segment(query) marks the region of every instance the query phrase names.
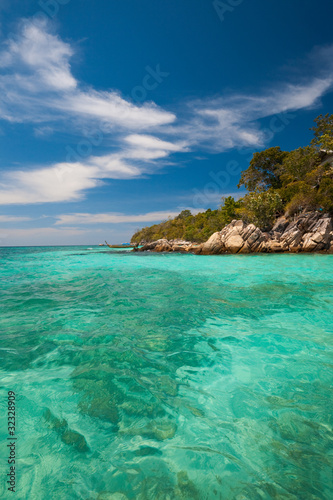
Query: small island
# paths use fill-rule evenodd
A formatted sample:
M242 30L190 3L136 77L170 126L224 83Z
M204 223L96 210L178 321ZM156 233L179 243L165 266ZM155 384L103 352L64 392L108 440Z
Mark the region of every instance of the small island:
M131 242L135 251L176 252L190 252L203 255L231 253L250 254L248 253L317 252L333 253L333 115L318 116L315 120L314 137L309 145L289 152L273 147L254 154L249 166L241 175L238 187L244 186L249 192L236 201L231 195L222 199L222 205L216 210L209 209L194 216L189 210L184 210L175 218L140 230L133 235Z

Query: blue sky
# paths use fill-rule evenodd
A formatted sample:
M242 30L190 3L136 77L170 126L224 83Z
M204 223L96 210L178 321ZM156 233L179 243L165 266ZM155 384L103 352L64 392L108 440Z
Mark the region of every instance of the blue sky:
M310 143L314 118L321 113L333 113L333 40L331 27L332 1L202 0L94 0L2 0L0 7L0 245L98 244L106 239L113 243L128 241L135 230L175 215L187 207L195 213L204 209L217 207L221 196L243 194L237 188L240 171L246 168L254 151L277 145L287 150Z

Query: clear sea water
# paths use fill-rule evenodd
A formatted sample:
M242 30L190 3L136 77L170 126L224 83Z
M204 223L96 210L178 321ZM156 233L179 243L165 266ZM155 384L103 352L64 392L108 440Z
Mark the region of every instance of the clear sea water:
M333 255L200 256L173 254L137 254L94 247L54 247L50 248L0 248L1 306L0 374L1 380L1 498L52 500L165 500L333 499L332 471L332 369ZM6 399L8 390L16 392L17 418L17 493L7 492L4 477L8 471L6 446L7 432L5 419Z

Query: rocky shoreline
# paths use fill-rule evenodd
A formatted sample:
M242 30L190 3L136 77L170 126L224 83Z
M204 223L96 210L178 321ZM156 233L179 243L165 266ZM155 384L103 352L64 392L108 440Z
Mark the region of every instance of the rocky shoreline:
M271 253L279 253L318 252L333 253L333 220L329 215L318 212L308 212L300 215L291 220L283 216L278 218L270 232L263 232L253 224L246 224L241 220L234 220L220 231L213 234L205 243L199 244L187 241L160 239L154 242L146 243L140 248L136 247L133 251L174 252L183 252L205 255L228 254Z

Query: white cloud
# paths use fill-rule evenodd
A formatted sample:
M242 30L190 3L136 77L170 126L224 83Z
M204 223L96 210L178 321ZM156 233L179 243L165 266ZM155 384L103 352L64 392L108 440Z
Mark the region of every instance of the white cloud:
M14 216L0 215L0 223L3 222L15 222L28 221L32 219L29 217L20 217Z
M145 104L139 107L125 100L116 92L98 92L93 90L89 90L85 92L78 92L73 95L64 96L61 100L54 100L53 105L56 110L60 110L65 113L71 113L77 116L81 115L85 117L104 121L112 126L119 126L125 129L137 130L146 129L171 123L176 119L175 115L159 108L154 103Z
M265 145L266 136L259 124L260 119L288 111L293 111L314 106L326 92L332 89L333 79L333 46L316 49L312 59L320 62L320 69L315 69L311 61L314 76L305 80L300 78L298 84L284 84L250 95L228 95L212 99L198 100L178 108L178 121L174 113L161 108L151 102L138 106L126 100L116 90L102 91L85 86L74 77L70 63L75 51L71 45L52 32L51 26L44 22L33 22L25 19L21 25L19 33L8 40L5 49L0 54L0 118L13 122L32 122L36 136L45 136L56 130L94 130L118 145L118 149L108 154L87 156L72 162L61 162L48 165L36 165L26 169L4 172L0 179L0 205L76 201L83 198L87 190L97 187L105 179L132 179L154 173L166 164L172 154L204 149L220 152L237 147L260 147Z
M0 185L0 205L16 204L71 201L80 199L83 189L92 188L97 185L97 181L93 177L93 171L81 164L64 164L56 165L50 168L43 168L30 171L16 171L7 173L4 177Z
M32 122L40 122L52 120L76 119L104 121L113 127L120 127L131 130L147 129L174 122L175 115L158 107L153 103L146 103L139 107L125 100L116 91L104 92L91 89L82 89L79 83L71 73L70 60L74 53L73 48L58 37L50 32L50 27L46 22L25 20L22 24L19 34L7 41L7 48L0 55L0 66L5 72L0 78L1 95L0 100L0 117L15 122L27 121Z
M45 167L36 168L32 170L20 170L5 172L0 179L0 205L76 201L82 199L86 190L100 185L103 179L132 179L137 178L144 174L153 173L163 165L154 163L159 159L167 157L171 152L184 151L184 144L174 144L149 136L135 134L125 138L126 149L120 152L102 156L91 156L80 162L64 162Z
M188 151L188 149L186 141L171 143L171 142L159 139L153 136L141 134L133 134L124 138L124 142L128 144L129 148L123 153L126 158L131 159L144 160L148 161L168 157L171 153Z
M156 150L161 150L177 152L186 150L187 145L188 144L184 142L176 144L162 140L152 136L146 135L133 134L126 137L125 140L127 142L131 145L141 149L143 148L147 149Z
M47 137L53 134L54 131L52 127L48 126L39 126L41 127L36 127L34 130L34 135L37 137Z
M302 85L287 85L285 89L281 91L278 91L272 96L267 97L266 100L261 107L259 105L259 114L265 116L269 116L287 111L294 111L310 107L317 103L318 99L322 97L328 91L332 89L333 81L333 74L322 78L317 78Z
M85 190L93 188L100 184L100 179L106 178L113 179L126 179L138 177L142 171L136 166L127 164L117 155L110 155L101 157L92 157L88 159L86 163L61 163L48 167L31 170L7 172L2 178L0 185L0 205L55 202L74 201L81 199Z
M83 198L85 190L98 186L102 179L125 179L137 177L162 166L153 164L156 160L168 157L171 153L184 150L184 142L180 144L161 140L138 132L172 123L175 119L175 115L160 108L153 103L137 106L125 100L115 91L103 92L88 88L84 90L72 75L70 65L70 59L74 52L70 45L64 42L57 36L49 32L49 26L43 22L34 23L25 20L18 35L7 42L6 50L0 53L0 66L4 72L0 79L0 117L13 122L27 121L40 124L45 121L47 125L39 125L35 130L35 135L44 135L52 132L51 121L64 121L68 130L68 119L73 120L71 125L91 126L108 137L115 134L120 147L118 152L101 156L89 156L73 163L67 162L57 163L49 166L37 165L29 170L4 171L0 180L0 205L73 201ZM136 133L127 135L128 131Z
M11 229L0 228L0 246L31 245L59 245L59 241L65 244L85 244L89 239L92 243L97 240L99 231L96 231L89 235L86 230L70 227L57 228L51 227L43 227L41 228Z
M260 129L258 120L290 111L290 112L313 107L323 95L333 89L333 70L321 77L313 78L302 84L287 84L274 88L268 89L260 95L230 95L222 97L192 102L189 106L190 114L180 128L170 128L177 136L187 138L192 147L205 147L217 151L223 151L237 147L261 147L265 145L266 136L265 131ZM331 53L333 59L333 46Z
M30 91L41 91L43 87L54 90L70 90L76 87L77 83L70 70L69 59L73 55L73 51L69 44L64 43L60 38L47 32L45 23L34 24L30 22L24 22L22 28L20 36L15 39L9 39L7 50L0 55L0 66L4 67L21 66L25 70L29 72L29 76L34 75L38 78L17 79L16 82Z
M142 214L136 214L128 215L120 213L102 213L98 214L84 213L78 213L61 215L57 217L56 225L67 224L99 224L97 223L108 224L129 223L156 222L170 218L168 217L175 218L180 212L180 210L172 210L168 211L159 211ZM192 215L204 210L205 209L192 209Z

